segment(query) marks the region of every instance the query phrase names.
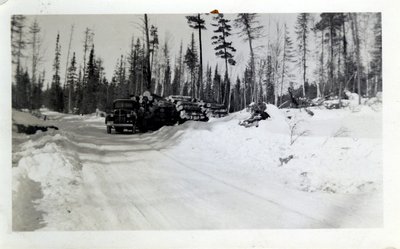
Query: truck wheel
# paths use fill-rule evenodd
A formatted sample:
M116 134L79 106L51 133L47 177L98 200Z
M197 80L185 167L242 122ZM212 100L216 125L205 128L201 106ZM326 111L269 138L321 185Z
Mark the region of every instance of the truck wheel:
M107 133L110 134L111 134L111 126L107 126Z
M134 134L136 129L135 125L134 127L133 125L131 132L131 134Z

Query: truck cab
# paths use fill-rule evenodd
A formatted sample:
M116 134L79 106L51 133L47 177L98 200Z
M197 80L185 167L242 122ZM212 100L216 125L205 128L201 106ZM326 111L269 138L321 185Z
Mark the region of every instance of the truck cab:
M105 119L105 123L107 127L107 132L109 135L112 131L112 129L119 133L125 130L129 130L131 133L135 133L136 129L137 121L137 113L140 106L138 102L134 100L130 99L118 99L113 101L112 110L107 114Z

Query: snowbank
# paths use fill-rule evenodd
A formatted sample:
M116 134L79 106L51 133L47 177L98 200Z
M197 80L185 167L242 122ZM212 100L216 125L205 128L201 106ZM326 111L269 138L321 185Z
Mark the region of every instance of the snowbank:
M81 170L82 166L76 153L69 150L62 146L57 144L57 141L68 140L66 137L56 134L55 136L38 134L39 139L35 141L30 140L21 145L22 150L15 155L19 157L17 167L13 167L13 183L12 187L14 200L19 200L18 195L27 194L26 191L39 191L36 189L27 189L23 187L26 182L33 181L40 184L40 190L43 195L39 202L34 203L35 208L41 210L52 210L52 212L43 214L46 221L62 222L65 224L46 224L49 227L61 225L66 228L70 225L69 221L71 218L70 214L72 210L69 206L70 203L76 200L75 194L81 191L79 184L81 181ZM14 201L13 204L17 209L23 204ZM34 192L28 195L35 195ZM60 207L65 207L65 209L60 209Z
M31 114L27 112L23 112L13 109L12 112L12 120L14 124L28 125L32 125L45 126L49 124L45 121L36 117Z
M315 108L310 109L316 114L311 116L301 109L295 109L282 110L268 104L267 111L272 118L259 123L259 127L244 128L238 125L239 120L247 118L249 113L242 111L221 119L212 120L208 123L188 122L178 127L168 127L158 133L166 133L177 134L177 130L187 130L180 137L178 143L167 150L181 161L188 162L198 162L206 171L209 164L213 166L213 170L223 171L238 175L261 175L270 180L277 181L291 188L309 192L340 193L363 193L380 189L382 182L382 166L381 113L364 106L356 113L346 110L330 110ZM287 163L280 162L291 156Z

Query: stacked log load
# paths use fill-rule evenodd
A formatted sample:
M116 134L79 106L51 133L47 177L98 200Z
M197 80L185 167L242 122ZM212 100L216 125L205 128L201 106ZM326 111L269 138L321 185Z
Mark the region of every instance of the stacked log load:
M175 104L177 110L180 114L180 117L185 120L194 120L207 121L211 117L222 117L228 115L228 111L224 105L215 103L208 103L203 101L199 101L188 96L173 95L168 97L167 96L167 100Z
M226 107L223 104L213 103L200 102L200 107L201 105L202 111L208 116L206 117L211 117L218 118L223 117L228 115L228 111Z
M171 96L167 97L168 100L175 104L176 108L179 113L181 119L184 120L190 120L207 121L208 119L204 112L202 111L198 101L195 99L193 99L189 96L181 96L173 95L175 96Z

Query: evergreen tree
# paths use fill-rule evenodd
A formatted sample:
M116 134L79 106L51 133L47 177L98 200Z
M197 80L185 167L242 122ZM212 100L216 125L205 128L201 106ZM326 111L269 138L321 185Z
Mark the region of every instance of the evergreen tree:
M155 52L158 48L159 41L158 36L158 28L153 25L151 25L150 32L151 39L150 42L151 49L150 50L151 59L150 66L150 70L153 70L153 66L154 54Z
M231 103L231 110L232 112L240 110L242 105L242 97L243 97L241 93L241 82L239 77L237 77L236 82L232 96Z
M32 103L33 93L33 89L34 87L37 83L37 76L38 66L41 59L40 56L41 39L40 34L41 29L37 21L37 19L35 19L29 29L30 38L29 43L31 46L31 79L30 84L28 87L28 96L29 108L32 109L33 101Z
M83 87L86 83L87 77L87 72L86 68L87 64L87 53L88 53L91 46L93 46L93 42L94 34L92 30L88 28L86 28L84 34L83 54L83 68L82 83Z
M191 28L196 29L198 30L199 42L199 55L200 59L199 64L199 73L198 82L197 86L198 92L196 93L197 97L201 98L201 91L203 88L203 72L202 45L202 38L201 33L202 35L202 30L206 29L205 23L205 19L201 18L201 14L196 14L198 15L186 16L188 23Z
M117 88L117 97L120 98L128 98L129 96L129 91L127 82L126 77L126 72L125 61L123 55L121 55L117 62L116 68L114 72L114 75Z
M23 30L25 26L25 16L21 15L13 15L11 18L11 41L12 59L12 63L17 65L16 71L18 72L21 68L20 69L21 60L24 56L23 51L26 47L26 43L24 39L24 30Z
M94 51L94 45L92 45L92 48L90 52L88 62L86 67L87 73L87 81L84 85L83 89L82 108L82 109L81 113L85 114L92 113L96 110L97 104L97 98L98 84L99 80L96 65Z
M42 74L39 75L38 79L37 84L33 85L32 100L32 108L34 109L38 109L42 106L43 102L43 93L42 89L44 84L45 75L45 71L43 71Z
M23 71L21 68L20 74L15 76L17 78L16 81L17 82L16 86L16 90L17 100L16 107L19 108L29 108L28 96L29 94L28 88L30 85L30 78L27 70Z
M181 42L179 52L179 56L178 58L175 62L174 77L172 85L172 94L177 95L179 95L181 89L183 77L183 45L181 40Z
M206 78L206 82L204 98L207 101L213 101L213 97L214 95L212 85L212 72L211 65L210 67L207 63Z
M322 40L325 42L329 42L329 60L328 64L329 66L328 75L329 83L328 81L329 86L329 90L331 93L334 89L335 85L334 71L335 73L335 63L334 52L340 40L338 38L338 33L342 27L344 21L344 17L342 13L323 13L319 16L321 17L320 21L316 24L316 28L322 32L322 39L324 39L325 30L329 31L325 35L329 38L326 40Z
M302 87L303 93L303 97L305 97L306 96L305 85L307 81L306 76L307 78L307 56L309 52L308 45L308 36L310 31L309 24L310 18L310 14L308 13L300 13L297 17L297 22L295 28L297 37L298 45L298 58L299 65L302 71L303 81Z
M99 83L100 83L99 86L97 94L97 108L100 110L105 111L109 109L110 109L111 106L108 106L109 90L109 84L106 78L104 77L102 77Z
M290 72L290 63L294 62L293 45L293 44L290 38L288 30L286 24L284 26L284 37L282 65L281 81L280 98L280 104L282 104L283 89L285 81L285 79L289 81L292 76Z
M11 21L11 40L12 58L12 62L15 66L14 81L12 85L12 106L16 108L20 108L23 104L23 102L27 100L28 96L25 96L27 89L23 90L21 84L23 84L22 80L23 70L21 66L21 60L24 56L23 52L25 48L26 44L24 37L24 30L23 32L24 27L25 17L21 15L13 15Z
M232 46L232 42L230 42L226 39L231 35L232 28L230 24L230 20L224 18L224 14L218 14L213 18L215 22L212 25L217 28L214 32L216 35L212 37L212 44L215 45L214 51L216 49L216 56L224 59L225 63L225 73L223 91L224 89L223 102L229 108L230 102L230 82L228 68L228 64L233 66L237 63L233 58L233 54L237 50Z
M224 100L222 100L221 89L221 76L219 73L218 69L218 65L216 65L215 68L214 73L213 84L212 89L213 87L214 98L212 99L218 103L220 103Z
M53 73L52 82L51 84L49 100L50 100L50 105L49 107L54 110L60 112L64 111L63 110L64 105L63 92L60 81L60 62L61 50L61 46L59 43L60 34L57 34L56 42L55 55L53 65Z
M195 44L194 38L194 34L192 33L190 46L189 44L186 52L184 61L188 68L190 72L190 93L193 98L197 97L196 96L195 94L196 90L195 86L196 78L196 71L198 67L198 56Z

